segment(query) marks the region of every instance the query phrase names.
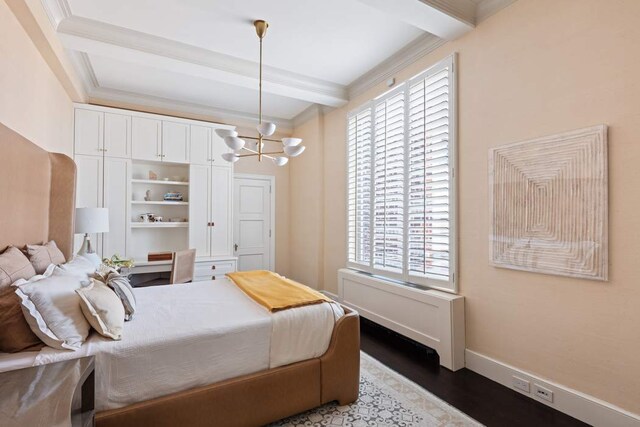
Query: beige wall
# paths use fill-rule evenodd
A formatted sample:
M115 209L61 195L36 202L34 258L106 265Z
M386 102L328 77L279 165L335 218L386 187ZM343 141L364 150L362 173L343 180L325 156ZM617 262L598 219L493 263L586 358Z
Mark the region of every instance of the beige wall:
M304 154L290 161L290 173L297 178L291 180L291 201L290 205L291 225L291 248L296 248L291 252L291 278L314 288L323 289L323 250L322 246L323 230L323 187L324 157L322 141L323 129L322 130L323 119L318 109L318 114L296 129L294 135L303 139L303 143L306 148Z
M73 117L71 99L64 88L5 1L0 1L0 94L0 122L46 149L51 151L71 154Z
M461 293L466 297L466 340L468 348L640 414L640 274L637 267L640 256L640 192L637 187L640 180L640 56L637 49L640 44L640 2L636 0L520 0L484 22L466 36L444 46L396 75L397 81L404 81L453 52L458 52L459 126L459 261ZM487 152L490 147L601 123L609 124L610 216L610 280L606 283L499 269L488 265L489 219L488 215ZM305 247L324 246L324 286L328 291L337 292L336 270L345 265L345 124L346 112L387 89L382 84L324 117L324 227L323 242L304 241ZM317 204L306 206L292 198L292 206L299 206L293 224L306 217L313 218ZM291 182L309 180L316 173L292 168ZM297 252L299 244L292 244L291 253Z

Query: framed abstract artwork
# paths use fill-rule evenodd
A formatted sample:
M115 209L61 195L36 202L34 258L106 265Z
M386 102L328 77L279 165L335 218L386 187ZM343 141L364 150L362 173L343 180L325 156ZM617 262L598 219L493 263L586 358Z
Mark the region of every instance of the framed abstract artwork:
M491 219L490 250L490 263L496 267L606 281L608 272L608 183L607 160L607 126L600 125L592 127L493 148L489 153L489 180Z

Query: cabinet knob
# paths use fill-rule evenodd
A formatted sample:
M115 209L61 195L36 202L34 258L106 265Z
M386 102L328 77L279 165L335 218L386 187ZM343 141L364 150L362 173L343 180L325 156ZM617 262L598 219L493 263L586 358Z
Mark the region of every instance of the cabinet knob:
M216 266L214 265L212 265L211 269L214 270L216 269Z
M216 280L216 276L212 276L211 280Z

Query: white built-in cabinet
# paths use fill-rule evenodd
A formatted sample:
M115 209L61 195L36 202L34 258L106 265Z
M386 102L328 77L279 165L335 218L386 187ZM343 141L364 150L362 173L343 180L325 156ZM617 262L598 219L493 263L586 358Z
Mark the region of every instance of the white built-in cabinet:
M118 157L127 159L131 157L131 117L120 114L113 114L96 111L82 110L76 110L75 113L75 154L78 155Z
M189 216L191 224L189 228L189 241L198 253L213 257L229 255L229 251L232 245L232 188L233 182L232 169L227 167L200 165L191 164L189 178L190 186L190 193Z
M115 254L135 259L145 270L153 267L145 260L148 252L196 248L197 254L196 275L198 279L212 278L235 270L236 262L233 256L232 229L233 165L223 161L221 155L228 150L223 141L213 131L218 128L232 129L229 126L84 104L75 104L74 157L77 167L77 207L105 207L109 209L110 232L91 237L95 248L103 257ZM139 215L148 212L163 216L163 223L142 223ZM163 195L167 192L182 192L183 202L164 201ZM159 177L156 181L149 179L150 170ZM83 236L76 236L75 243L79 248ZM145 200L148 191L151 200Z

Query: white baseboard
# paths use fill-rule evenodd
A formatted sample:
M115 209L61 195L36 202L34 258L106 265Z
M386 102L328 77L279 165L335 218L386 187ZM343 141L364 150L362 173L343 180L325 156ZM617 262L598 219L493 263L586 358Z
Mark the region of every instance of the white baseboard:
M337 302L341 302L339 297L338 295L328 291L322 290L318 291L320 292L331 299Z
M539 402L556 409L573 417L594 426L619 427L640 427L640 416L594 397L570 388L541 378L486 356L467 349L465 353L466 368L488 378ZM533 393L534 383L553 391L553 403L536 397ZM527 393L512 386L512 379L514 375L531 382L531 392Z

